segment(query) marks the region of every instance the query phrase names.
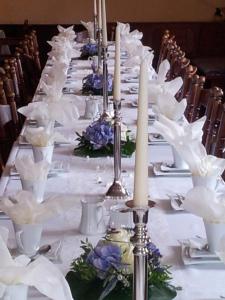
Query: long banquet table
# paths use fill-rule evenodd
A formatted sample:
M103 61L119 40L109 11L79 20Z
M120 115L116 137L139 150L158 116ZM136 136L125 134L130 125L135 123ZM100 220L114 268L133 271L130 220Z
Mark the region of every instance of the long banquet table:
M186 300L213 300L225 298L225 265L204 265L184 266L181 257L181 249L179 240L191 238L195 236L206 237L202 219L187 212L175 212L171 207L168 194L185 194L192 186L191 177L166 177L154 176L152 169L153 163L165 161L169 163L173 161L170 145L149 145L149 196L156 202L156 206L150 210L149 223L149 233L153 242L160 248L164 262L172 266L173 284L183 287L175 299ZM54 218L45 223L42 244L47 244L58 240L62 240L61 261L57 264L64 274L68 272L72 259L80 254L80 241L86 238L79 233L79 225L81 214L81 207L80 200L91 195L104 195L113 177L113 159L109 157L105 158L99 158L77 157L73 155L73 149L76 142L76 131L82 132L92 120L81 119L73 122L70 127L59 127L55 129L71 140L71 144L54 147L53 161L60 161L69 167L69 171L48 179L45 196L59 194L71 197L75 200L75 206L63 215ZM25 155L32 155L32 148L21 146L17 140L13 147L7 164L0 182L0 195L7 195L12 194L21 189L21 181L10 175L9 171L16 158ZM85 103L85 96L81 96L80 91L83 77L91 71L90 65L92 61L72 60L74 70L67 86L75 89L77 94L64 95L63 98L68 98L76 103L82 117L84 113ZM136 85L132 83L123 82L130 74L125 72L125 68L122 68L123 72L122 77L122 113L123 121L135 135L137 111L134 105L138 95L132 95L128 92L130 87ZM133 185L134 155L130 158L122 158L122 179L129 192L132 193ZM7 226L10 230L9 247L15 247L14 233L11 221L6 219L0 219L0 225ZM29 290L29 299L47 299L33 289ZM44 96L36 93L32 101L41 101ZM89 236L91 242L96 243L101 236ZM113 71L113 59L109 59L109 72ZM43 71L43 76L51 68L48 63ZM107 208L114 202L110 200L104 200ZM105 209L105 218L108 222L108 209ZM148 132L154 132L150 123ZM103 180L99 181L99 177Z

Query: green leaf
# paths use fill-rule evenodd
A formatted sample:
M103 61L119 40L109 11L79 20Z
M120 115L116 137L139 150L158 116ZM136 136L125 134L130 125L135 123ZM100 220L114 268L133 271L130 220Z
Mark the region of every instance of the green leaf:
M89 300L87 299L97 300L99 297L103 288L102 286L102 282L100 280L96 279L92 281L88 281L82 280L79 278L75 272L70 271L66 276L66 280L67 280L70 287L73 298L77 300Z
M78 275L74 272L70 271L66 276L66 280L67 280L71 290L72 296L73 294L74 299L79 300L85 300L89 299L94 300L98 300L103 290L103 281L98 279L97 278L91 281L81 280ZM149 300L170 300L175 298L177 294L176 290L173 286L162 284L158 286L149 286ZM104 300L132 300L132 290L123 288L118 285L109 295L104 298Z
M152 286L149 287L149 300L170 300L175 298L177 294L175 287L165 284L161 284L157 286L156 285Z

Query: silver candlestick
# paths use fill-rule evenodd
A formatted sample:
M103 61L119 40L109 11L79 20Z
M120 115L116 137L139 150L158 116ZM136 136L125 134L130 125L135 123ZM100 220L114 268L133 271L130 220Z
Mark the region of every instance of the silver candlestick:
M100 73L102 62L102 30L99 28L98 27L97 33L98 49L98 73Z
M132 300L148 300L148 254L147 243L150 242L150 238L148 237L147 230L148 216L149 206L143 207L133 207L133 201L128 201L126 206L129 206L133 212L133 221L135 225L134 231L134 235L131 239L131 241L134 245L134 251L133 249L134 257L134 264L133 287L133 295ZM149 201L149 205L151 205L151 201Z
M109 117L108 108L108 73L107 56L107 47L102 47L103 63L103 113L101 117L103 118L107 118Z
M108 190L106 194L107 197L122 198L124 198L128 196L128 194L126 190L123 186L121 182L121 120L120 113L121 105L121 101L114 101L114 179L113 183Z

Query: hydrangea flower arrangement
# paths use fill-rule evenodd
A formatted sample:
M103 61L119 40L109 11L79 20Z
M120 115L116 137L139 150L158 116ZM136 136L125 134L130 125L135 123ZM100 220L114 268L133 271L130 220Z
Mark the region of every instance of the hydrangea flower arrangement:
M87 127L85 131L81 134L77 133L78 137L77 139L79 142L78 146L74 150L74 155L85 156L95 157L104 156L109 156L113 155L114 133L114 129L112 121L105 120L99 119ZM130 139L129 132L125 125L125 129L122 125L121 144L121 155L124 157L130 157L135 150L135 143Z
M83 251L80 257L79 257L72 262L71 271L67 274L66 278L70 286L73 297L78 300L84 300L88 299L97 300L132 300L133 262L133 246L130 242L131 233L126 230L121 229L107 234L105 238L99 241L95 247L86 240L86 242L81 242ZM159 249L151 242L147 246L149 251L148 258L148 272L149 294L149 300L169 300L176 297L178 289L170 284L171 275L169 271L169 267L161 264L160 260L161 256Z
M92 73L83 78L82 94L85 95L91 95L89 94L96 95L103 95L103 74L101 73ZM108 74L108 94L111 95L112 95L113 87L113 76L110 74Z
M85 60L89 58L90 57L97 55L98 55L98 48L97 44L93 43L88 43L82 47L81 50L81 54L80 58Z

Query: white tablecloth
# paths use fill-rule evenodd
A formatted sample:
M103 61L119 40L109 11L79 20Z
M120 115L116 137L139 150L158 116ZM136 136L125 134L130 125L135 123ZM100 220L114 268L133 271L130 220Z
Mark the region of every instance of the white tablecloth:
M154 243L160 248L164 262L172 265L173 283L183 288L176 298L182 300L215 300L225 296L225 267L221 265L217 267L213 265L197 266L184 266L181 257L181 249L178 240L193 237L197 235L205 237L205 233L202 220L195 216L188 213L172 211L167 194L178 193L184 194L192 187L191 178L185 177L155 177L152 172L152 163L161 161L172 162L172 155L170 146L149 146L149 195L157 203L156 207L150 210L149 221L149 233ZM76 206L64 215L54 218L45 224L43 235L42 244L52 242L60 239L63 243L61 255L62 261L58 266L65 275L68 271L72 260L80 254L79 241L86 238L79 233L79 225L81 213L80 200L90 194L105 194L109 185L113 178L113 158L84 158L73 156L73 152L76 136L75 131L83 132L91 120L78 120L69 128L57 128L71 139L74 140L74 144L54 148L53 161L64 161L70 165L70 172L48 179L46 191L46 196L53 194L60 194L71 195L76 201ZM19 180L8 176L10 167L14 162L16 156L33 154L31 148L20 147L15 143L6 168L0 183L0 194L11 194L22 188ZM135 84L122 83L123 96L122 111L123 121L135 132L137 110L131 106L129 102L137 100L137 95L131 95L127 92L130 86L135 86ZM132 194L133 183L134 155L130 158L122 158L123 177L123 181L128 190ZM76 61L76 67L78 71L73 73L73 81L69 86L76 86L78 92L81 88L81 78L90 71L90 61ZM85 96L65 95L77 103L81 116L84 112ZM0 225L5 225L10 228L11 236L10 245L15 245L14 236L11 221L0 220ZM29 299L47 299L31 288ZM97 242L99 236L89 237L90 242ZM45 96L35 95L34 101L40 100ZM98 175L103 179L102 183L97 182ZM110 202L106 199L106 205L110 207ZM44 73L49 70L46 66ZM149 126L149 133L153 128Z

